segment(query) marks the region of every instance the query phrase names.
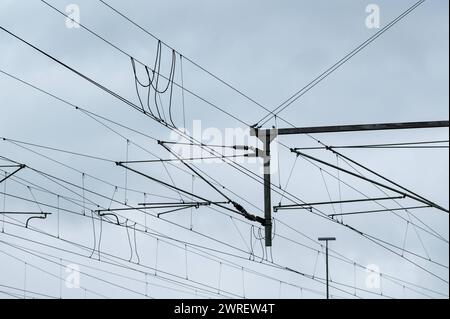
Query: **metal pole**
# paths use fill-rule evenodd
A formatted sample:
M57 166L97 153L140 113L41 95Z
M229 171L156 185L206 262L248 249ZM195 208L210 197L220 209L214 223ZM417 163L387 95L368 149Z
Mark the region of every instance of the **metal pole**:
M251 135L256 137L261 141L263 145L263 150L256 148L256 156L257 156L263 159L264 190L264 223L263 223L265 230L265 247L272 247L272 214L271 187L272 189L271 180L271 145L272 141L276 138L278 134L276 129L258 130L260 129L251 129Z
M334 237L319 237L318 240L321 241L325 241L326 245L326 298L329 299L329 269L328 252L328 242L330 241L334 241L337 239Z
M264 142L264 194L265 214L264 219L265 217L265 247L272 247L272 212L271 189L271 165L270 150L271 138L270 134L266 134Z

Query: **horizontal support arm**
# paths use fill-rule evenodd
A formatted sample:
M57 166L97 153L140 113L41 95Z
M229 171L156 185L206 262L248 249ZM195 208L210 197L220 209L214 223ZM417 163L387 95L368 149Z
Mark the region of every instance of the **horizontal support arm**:
M443 121L436 121L414 122L387 123L369 124L346 125L324 126L309 127L287 128L276 129L277 135L313 134L324 133L335 133L346 132L367 131L391 130L410 129L437 128L449 127L449 123L448 119ZM251 130L252 135L256 136L256 129ZM261 130L262 131L268 131L273 129Z
M275 206L274 211L282 210L297 209L312 209L312 207L317 206L323 205L344 204L351 203L370 202L374 202L390 200L392 200L403 199L407 197L403 195L404 196L388 197L375 198L359 199L350 200L332 201L323 202L307 203L302 204L284 205Z

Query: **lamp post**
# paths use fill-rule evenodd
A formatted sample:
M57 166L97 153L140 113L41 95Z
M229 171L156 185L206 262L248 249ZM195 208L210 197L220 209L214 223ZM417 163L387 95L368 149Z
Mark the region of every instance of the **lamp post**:
M328 253L328 242L330 241L334 241L337 239L334 237L319 237L318 240L321 241L325 241L326 245L326 294L328 300L329 298L329 272Z

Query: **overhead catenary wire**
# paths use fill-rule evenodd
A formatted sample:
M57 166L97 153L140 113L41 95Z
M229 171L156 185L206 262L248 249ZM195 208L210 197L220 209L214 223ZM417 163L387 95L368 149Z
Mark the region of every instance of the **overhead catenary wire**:
M195 62L191 59L187 57L180 52L169 45L156 36L146 28L142 27L142 26L114 7L110 4L102 0L98 1L126 20L147 34L160 43L164 45L171 50L173 50L179 54L180 57L181 73L183 65L182 63L183 59L189 62L210 76L234 91L249 101L263 109L270 112L270 109L266 107L238 89L234 86L224 80L211 72L204 67ZM183 93L184 91L184 87L183 74L182 76L181 87ZM183 98L184 101L184 95ZM186 127L186 125L183 126Z
M8 139L4 141L6 141L11 143L26 150L43 157L54 162L71 169L79 173L84 173L86 177L87 176L96 180L118 189L125 190L123 187L115 185L92 175L73 168L53 158L51 158L36 151L31 150L31 149L21 145L19 144L24 144L15 140L8 140ZM175 199L170 197L149 193L146 194L149 195L165 199ZM142 192L134 189L128 188L128 191L132 191L133 192L142 194ZM113 161L108 161L111 163L116 163Z
M139 283L142 283L142 281L138 279L125 275L112 271L97 267L83 263L78 262L77 260L77 264L81 266L110 275L128 280ZM194 293L186 290L179 289L165 285L158 284L146 281L147 286L157 287L183 293L189 295L194 295ZM74 263L74 259L69 259L65 257L64 259L51 254L42 252L35 249L27 248L27 251L29 251L40 254L40 255L53 258L60 261L61 265L63 261ZM203 296L211 298L211 297L215 297L215 294L208 295L206 294ZM148 294L147 297L151 297ZM148 276L147 272L145 275ZM4 242L7 244L12 244L8 243ZM112 265L114 264L109 264ZM96 292L91 292L94 293Z
M29 295L34 295L33 298L41 298L56 299L60 299L56 296L51 295L44 293L39 292L32 290L24 290L26 289L11 286L2 284L0 284L0 285L3 289L7 289L19 292L10 294L12 293L3 292L16 297L18 298L16 299L23 299L23 296L25 293Z
M332 152L345 160L350 162L378 177L401 189L402 190L407 192L413 195L413 197L410 196L412 195L408 195L408 197L415 199L425 204L427 204L434 207L435 208L445 212L449 213L449 210L433 202L403 186L388 178L361 164L353 160L339 152L332 150ZM379 185L377 185L381 187L383 186Z
M99 277L88 273L84 271L79 271L82 275L99 281L110 285L119 288L133 293L145 297L142 293L124 286L113 282L108 280L103 279ZM30 255L34 256L40 259L59 266L64 266L57 262L45 257L43 257L33 252L28 251L26 248L19 247L18 245L13 244L9 244L9 246L14 248L20 251L25 252ZM0 243L5 243L4 241L0 241Z
M269 279L276 281L280 281L279 280L274 278L255 271L251 271L250 269L244 268L245 271L256 275L262 276ZM38 242L33 241L33 240L22 238L23 239L29 241L31 241L40 245L47 246L46 244ZM231 264L224 259L221 258L217 260L221 260L225 262L225 264L233 266L235 264ZM105 260L108 260L108 258L103 257L101 261L100 259L99 262L105 263ZM283 282L287 285L298 287L294 284L286 282ZM236 269L243 269L241 268L243 267L235 265ZM17 236L10 234L5 234L9 236L17 237ZM71 251L65 251L71 253L76 254L75 253ZM91 258L88 256L84 256L83 254L83 257L87 258ZM53 248L60 250L62 249L55 247L54 247ZM197 254L199 254L193 251L190 251L192 253ZM308 290L308 288L304 288L302 289ZM46 235L51 236L50 234L46 234ZM77 254L76 255L80 256L81 255ZM158 240L161 241L161 239ZM63 240L66 241L68 240ZM313 291L315 290L310 290Z
M108 260L108 256L113 257L117 259L143 267L145 265L141 264L139 265L132 261L130 261L125 258L123 258L109 254L105 252L101 252L102 256L101 260L98 261L104 263ZM80 244L69 241L70 240L60 238L58 240L76 245L78 247L84 248L82 249L89 252L90 252L91 248L84 246ZM159 277L170 281L170 278L161 277L161 274L169 275L177 279L177 275L164 271L160 270L158 275ZM93 258L88 255L83 255L77 254L78 256L90 259L92 259ZM200 283L191 280L189 281L206 287L208 286ZM46 235L55 238L51 234L45 233ZM45 246L46 245L42 243L38 243L43 245ZM149 268L149 266L145 266L145 268ZM37 232L42 233L42 230ZM73 253L71 251L67 251L65 252L69 252ZM203 288L196 288L200 290ZM25 239L29 241L31 240L29 239Z
M196 93L190 90L183 86L183 90L196 98L217 110L233 118L246 126L250 126L244 122L240 119L224 109L209 101L202 97ZM125 55L129 58L133 58L133 56L122 49L108 40L84 25L84 24L79 23L80 27L87 31L113 48L118 51ZM103 86L96 82L91 79L88 80L94 84L101 89L104 90L115 97L120 99L125 102L130 106L137 110L142 110L142 108L115 93ZM40 1L60 14L67 18L68 18L67 14L58 9L47 2L43 0ZM163 124L167 125L167 123L162 123L157 117L151 116L149 112L145 112L143 113ZM59 63L61 62L55 58L51 58L51 59L67 68L71 69L68 65ZM142 62L135 58L134 60L143 66L147 66L149 69L152 69ZM0 26L1 29L14 36L19 39L21 39L11 33L11 32ZM42 53L49 57L51 56L34 46L32 47L38 50ZM75 73L87 80L88 78L79 72ZM173 81L173 84L177 87L181 89L181 85ZM159 74L163 79L169 80L168 78L161 74ZM25 41L26 45L32 45Z
M339 170L357 178L367 181L373 184L391 191L398 194L408 197L422 203L427 204L445 212L448 214L449 210L429 201L418 195L414 194L406 190L405 191L394 189L394 188L363 176L338 167L333 164L324 161L315 157L299 151L291 150L301 156L317 162L322 164Z
M422 231L426 232L434 237L447 243L448 243L448 240L447 240L441 235L432 229L427 230L422 227L417 225L413 223L411 224L416 226L414 227L419 227ZM342 221L340 222L330 217L326 214L325 214L316 208L312 207L313 208L308 210L313 213L318 214L325 218L331 218L332 221L337 222L342 225L345 225ZM343 184L360 194L366 197L368 201L372 201L369 196L368 196L359 190L345 182L342 181ZM312 161L312 160L305 158L305 160L314 166L318 168L321 168L317 164ZM326 170L324 168L323 171L333 178L337 179L337 177ZM407 220L403 217L399 215L394 211L389 211L392 213L396 216L406 221ZM376 204L383 208L387 209L387 207L383 205L378 201L375 201ZM388 195L385 191L384 193L386 196ZM361 173L357 171L358 175L359 174Z
M332 217L339 216L360 215L378 213L383 212L400 211L415 210L420 209L431 208L431 206L410 206L412 207L398 208L391 208L375 210L367 210L348 212L330 214L329 216Z
M288 123L289 125L294 126L292 124ZM313 136L309 135L307 135L311 137ZM283 144L283 146L284 146L284 145ZM286 146L285 145L285 147L286 147Z
M407 16L426 1L424 0L419 0L398 16L387 24L368 39L358 46L332 66L315 78L300 90L295 93L288 99L282 103L271 112L259 120L255 126L256 127L264 124L283 111L295 102L301 97L324 80L325 79L334 72L349 61L353 57L363 50L378 38Z
M410 149L418 149L449 148L449 146L439 145L431 145L434 144L440 144L449 143L449 140L437 140L435 141L430 141L408 142L391 143L373 144L346 145L345 145L309 147L305 147L293 148L295 150L317 150L340 149Z
M253 154L244 154L240 155L232 155L228 156L224 155L215 157L200 157L182 158L178 159L178 158L165 159L145 160L141 160L125 161L119 163L126 164L130 164L151 163L172 162L194 161L198 161L211 160L225 158L238 158L251 157L249 156Z
M88 111L83 109L79 107L46 91L39 88L34 85L27 82L0 69L0 72L34 89L39 91L75 108L76 110L80 110L87 115L92 118L96 117L100 118L113 124L132 131L143 136L151 139L156 141L156 139L136 130L127 127L104 117ZM229 165L257 182L262 184L261 177L257 175L253 172L236 163L225 162ZM238 197L242 200L256 208L258 207L252 204L246 199L235 192L226 188L222 185L220 186L226 189L234 195ZM112 129L110 127L99 121L95 118L95 120L116 134L124 138L123 135ZM282 194L276 188L274 189L277 193ZM200 143L196 145L206 146L204 144ZM243 147L237 146L236 145L237 149L241 149ZM251 149L243 146L244 150ZM284 189L284 193L290 195L289 192L288 194ZM272 184L273 187L279 187L273 184ZM142 148L142 150L148 152L148 151ZM155 156L154 154L150 153L151 155ZM226 159L220 158L224 161ZM235 164L240 167L232 165ZM136 145L135 143L132 144Z
M79 186L62 179L56 177L38 170L32 169L35 171L39 174L45 177L61 186L62 185L58 183L58 181L70 185L79 189L81 190L84 188L81 186ZM85 191L109 200L111 200L110 198L97 192L87 189L85 189ZM177 226L178 227L185 228L178 224L170 222L171 221L165 221L167 222ZM46 205L45 206L53 208L55 207L52 205L45 204ZM90 202L97 207L98 207L98 203ZM208 236L206 236L206 238L210 239L214 239L212 237ZM120 202L116 200L113 201L116 202L120 204ZM82 197L82 195L75 193L76 194L81 197ZM141 212L145 213L145 211L141 209ZM201 234L195 231L192 231L192 232ZM21 199L26 200L28 199L21 198ZM32 202L34 202L31 200L27 200ZM40 203L40 205L44 205L44 204ZM9 195L7 196L11 196L13 195ZM219 242L220 244L220 241L216 241ZM149 215L152 216L154 215Z
M67 183L70 185L78 187L80 190L83 187L75 185L71 183L60 179L42 172L36 171L40 174L45 174L49 176L47 177L52 178L49 180L52 180L54 178L60 181L61 182ZM86 189L87 192L95 194L99 196L103 197L105 196L101 195L99 193L91 191L92 190ZM38 203L41 205L46 205L44 206L55 208L51 205L46 204L42 203ZM21 198L21 199L26 200L25 198ZM17 199L17 195L12 197L16 197ZM93 204L97 206L99 206L94 203ZM180 225L176 224L174 224L178 226ZM11 196L13 195L9 195L7 196ZM104 197L106 198L108 198L109 197ZM30 201L32 201L33 200L28 200ZM208 237L211 239L213 238ZM80 194L79 196L81 196ZM118 203L120 203L119 201ZM66 209L65 211L67 211Z
M432 235L448 243L447 239L425 223L420 219L416 217L413 213L408 210L406 210L408 217L412 216L418 221L426 228L433 233ZM345 163L357 173L361 175L363 175L352 163L344 158L342 158L343 162ZM376 188L382 193L387 196L388 194L387 192L380 187L375 185L375 189ZM394 198L393 202L401 208L405 208L404 206L400 204L398 200ZM409 221L416 229L417 225L413 223L410 219ZM382 208L387 209L387 207L378 203ZM391 211L393 213L396 215L395 212ZM424 230L422 227L419 227L423 230ZM401 188L405 189L404 187Z
M57 279L61 281L65 281L66 279L61 276L56 275L53 273L46 270L41 267L35 265L29 261L25 261L24 259L18 258L18 257L7 252L2 250L0 250L0 254L1 253L15 260L22 262L27 265L27 267L33 268L48 275L56 278ZM103 298L108 298L104 295L99 293L94 290L88 289L80 285L80 288L85 289L91 293ZM0 243L6 246L8 246L17 249L17 246L14 244L6 242L0 239ZM28 291L24 286L24 292L28 292Z
M108 93L129 105L138 110L141 109L137 105L127 100L118 94L110 90L86 76L67 65L45 52L11 32L4 28L0 26L0 28L20 41L48 57L54 61L68 69L76 74L86 80ZM243 207L237 203L233 202L233 204L237 210L241 212L242 215L247 216L246 218L251 218L257 221L259 217L253 217L247 213ZM143 113L154 119L154 117L145 112ZM170 128L171 127L163 123L166 127ZM155 119L160 123L162 122ZM181 132L178 129L177 132ZM232 116L233 117L237 119L236 117ZM238 121L242 122L241 120Z

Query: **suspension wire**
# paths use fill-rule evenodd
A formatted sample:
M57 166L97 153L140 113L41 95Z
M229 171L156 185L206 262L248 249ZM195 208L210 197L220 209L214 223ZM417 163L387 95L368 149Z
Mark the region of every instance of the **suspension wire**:
M340 213L342 214L343 212L342 196L341 181L340 173L340 169L337 169L338 183L338 190L340 205ZM336 164L338 168L340 167L339 156L336 155ZM344 218L341 214L341 221L342 223Z
M26 295L27 279L27 262L24 262L24 286L23 290L24 296L23 294L23 299L26 299Z
M193 222L193 207L191 207L190 212L190 227L189 227L191 231L192 231L194 227ZM192 175L192 180L191 191L193 195L194 193L194 189L195 177L196 179L195 175ZM191 201L194 201L194 198L192 194L191 199Z
M287 180L286 185L284 188L281 198L279 202L279 203L281 207L282 201L284 198L288 187L291 179L293 175L294 170L296 166L298 159L299 156L297 156L291 169L289 176Z
M318 249L317 254L314 264L313 277L314 278L316 273L318 261L320 255L320 251Z
M157 99L158 100L160 105L161 105L162 119L162 121L167 123L167 120L164 108L164 105L162 100L161 95L160 93L154 93L156 94L155 99L155 100Z
M60 235L60 197L61 196L57 195L57 236L59 239Z
M41 213L45 213L44 212L42 208L36 198L34 194L31 189L31 187L27 187L27 188L30 193L32 197L34 202L38 208Z
M155 276L157 275L158 271L158 258L159 242L159 238L157 238L156 240L156 244L155 261Z
M180 52L179 56L180 60L181 84L181 89L182 101L183 119L183 126L185 130L187 130L186 121L186 112L185 101L184 82L183 63L183 56Z
M128 172L129 171L125 170L125 176L124 199L124 204L127 205L128 201L127 197L128 181ZM127 138L126 143L126 161L130 160L129 159L129 148L130 142Z
M133 228L134 245L135 250L137 259L137 264L140 264L140 259L137 246L137 236L136 227L136 223L135 221Z
M280 190L282 188L281 177L280 161L280 157L278 153L277 158L277 162L278 176L279 186ZM275 127L277 131L279 128L278 123L277 116L274 117L275 121ZM279 150L279 141L277 137L277 147Z
M189 278L188 263L188 254L187 243L185 243L185 264L186 276L186 280L190 279Z
M407 239L409 224L409 222L410 221L406 222L406 228L404 236L403 244L402 249L402 257L404 254L404 252Z
M61 266L59 268L59 277L62 278L62 272L63 266L62 268L63 263L62 258L59 258ZM61 300L62 298L62 280L59 280L59 296Z
M133 248L131 242L130 233L129 235L128 219L126 219L125 222L125 228L127 236L129 246L130 250L130 256L129 261L130 263L133 259Z
M450 146L432 145L427 144L438 144L449 143L449 140L438 140L436 141L430 141L408 142L388 143L374 144L352 145L337 145L331 146L325 147L327 146L311 147L305 147L293 148L296 150L327 150L328 148L333 149L394 149L430 149L437 148L448 149Z
M240 230L232 217L230 215L230 219L234 227L238 233L243 242L245 246L248 250L251 257L252 251L252 250L247 243L243 236L241 231Z
M253 242L254 236L254 225L250 225L250 241L249 239L251 253L250 256L249 260L255 261L254 246L254 240Z
M7 182L6 177L7 177L7 173L6 171L4 172L5 178L5 179L3 183L3 190L6 195L6 193L7 189L6 186ZM6 211L6 196L5 194L3 197L3 213L7 212ZM2 214L2 233L4 232L5 224L5 214Z
M135 87L135 88L139 103L140 103L142 111L145 112L145 110L139 91L138 84L143 87L147 87L151 84L150 83L146 85L140 82L137 75L135 62L134 58L131 57L131 62L134 75ZM154 115L150 107L148 106L148 110L153 117ZM148 101L147 104L148 105Z
M328 195L330 202L333 202L333 200L327 184L325 178L323 174L323 171L321 167L319 170L323 181L326 189L326 191ZM331 204L332 209L335 214L337 213L335 209L334 204Z
M243 295L243 299L246 299L245 282L245 275L244 268L242 268L242 281Z
M219 262L219 271L218 286L218 293L220 294L221 289L222 273L222 262Z
M98 245L98 259L100 262L101 256L101 246L103 231L103 215L101 214L99 214L100 224L100 231Z
M161 162L163 167L169 178L173 186L177 187L177 186L172 176L172 175L168 169L165 163L163 162ZM182 195L179 190L175 190L179 197L182 203L184 200ZM127 168L126 171L128 171Z

